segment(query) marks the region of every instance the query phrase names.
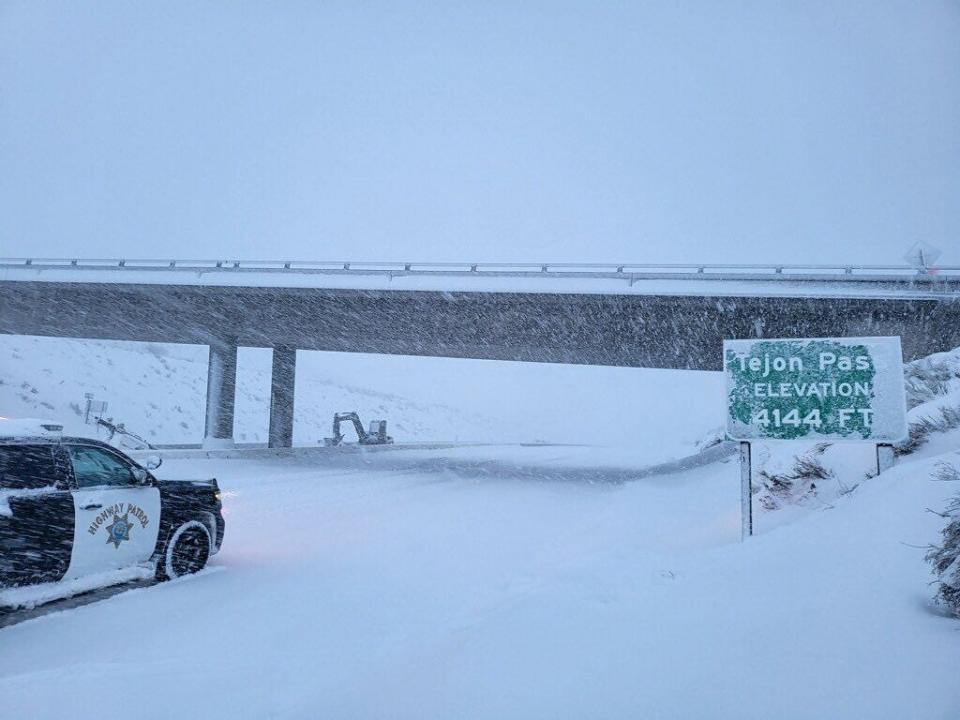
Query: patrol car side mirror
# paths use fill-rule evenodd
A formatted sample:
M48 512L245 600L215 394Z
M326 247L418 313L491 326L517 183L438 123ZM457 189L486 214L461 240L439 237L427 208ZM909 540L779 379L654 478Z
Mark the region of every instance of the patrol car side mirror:
M148 471L141 467L136 467L132 469L132 474L137 483L145 484L149 481L150 475Z
M162 458L157 455L151 455L146 458L144 462L144 467L148 470L153 470L161 466L162 462Z

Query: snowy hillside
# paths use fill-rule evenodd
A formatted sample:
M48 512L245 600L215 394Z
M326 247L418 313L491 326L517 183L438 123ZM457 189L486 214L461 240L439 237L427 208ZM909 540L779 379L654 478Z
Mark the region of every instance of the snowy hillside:
M694 442L723 417L722 377L720 373L517 363L436 358L307 352L298 352L294 442L311 445L329 434L333 412L357 410L364 421L384 417L397 441L471 441L584 443L624 447L647 453L652 462L686 455L694 450ZM83 426L84 392L109 403L107 414L154 443L200 443L204 429L204 404L207 376L207 348L199 346L0 336L0 416L52 417L66 422L69 430L88 435L92 428ZM239 349L235 438L239 442L266 442L271 353L262 349Z
M203 439L207 352L206 347L99 341L75 341L7 336L0 338L3 355L0 364L0 414L13 417L36 416L62 419L73 433L90 434L95 428L83 425L86 392L108 402L107 415L154 443L196 443ZM295 441L314 444L330 433L331 418L335 411L357 410L363 419L388 418L390 433L402 439L486 439L497 430L491 419L443 404L421 403L398 395L301 375L296 388ZM266 442L269 402L270 354L246 348L240 350L235 417L237 442Z

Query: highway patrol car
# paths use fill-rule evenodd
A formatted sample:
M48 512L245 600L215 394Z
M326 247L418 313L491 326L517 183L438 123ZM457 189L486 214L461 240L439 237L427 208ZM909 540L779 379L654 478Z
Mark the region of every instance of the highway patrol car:
M111 446L97 440L61 436L62 426L53 422L0 419L0 588L73 581L101 574L106 579L125 569L149 570L162 580L196 572L220 549L225 527L216 481L159 481L149 472L160 465L160 457L153 457L142 466Z

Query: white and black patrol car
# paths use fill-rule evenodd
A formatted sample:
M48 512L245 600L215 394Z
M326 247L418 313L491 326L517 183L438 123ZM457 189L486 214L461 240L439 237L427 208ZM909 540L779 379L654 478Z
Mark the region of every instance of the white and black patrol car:
M61 436L62 426L53 422L0 419L0 589L71 581L101 575L106 578L128 568L153 573L162 580L196 572L220 549L225 527L216 480L198 481L159 481L149 472L161 464L158 456L140 465L112 446L96 440Z

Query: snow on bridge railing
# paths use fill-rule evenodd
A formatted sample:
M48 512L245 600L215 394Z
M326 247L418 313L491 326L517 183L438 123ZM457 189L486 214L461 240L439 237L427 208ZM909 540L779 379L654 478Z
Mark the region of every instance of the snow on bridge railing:
M204 273L223 272L254 272L320 274L374 274L395 277L410 275L480 275L617 278L632 281L649 278L725 279L907 281L960 280L960 265L921 269L904 265L800 264L727 264L595 263L497 263L329 261L279 260L209 260L82 258L0 258L0 269L154 271L175 271Z

